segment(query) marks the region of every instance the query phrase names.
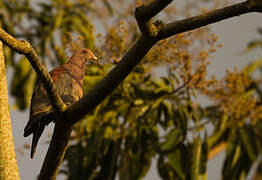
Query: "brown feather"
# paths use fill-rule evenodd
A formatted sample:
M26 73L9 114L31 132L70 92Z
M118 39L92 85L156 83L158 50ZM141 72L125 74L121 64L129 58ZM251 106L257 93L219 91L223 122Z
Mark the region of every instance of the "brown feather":
M63 65L52 70L50 74L56 86L58 93L66 104L70 105L82 98L83 94L83 80L85 73L85 63L89 60L97 59L90 50L84 48L73 54L73 55L67 63ZM54 110L49 99L45 90L40 80L38 79L32 96L30 110L30 115L29 120L24 130L24 136L26 137L33 133L33 137L31 149L31 153L30 157L33 159L36 148L39 139L44 129L44 127L54 120L54 114Z

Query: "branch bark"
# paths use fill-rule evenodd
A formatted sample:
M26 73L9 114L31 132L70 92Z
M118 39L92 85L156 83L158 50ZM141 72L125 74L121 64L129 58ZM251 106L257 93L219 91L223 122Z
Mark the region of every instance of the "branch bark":
M214 23L226 19L236 16L240 16L240 15L252 12L256 12L258 8L254 7L250 7L248 2L244 2L237 4L220 9L200 15L188 18L171 23L167 24L159 31L158 35L158 39L164 39L182 32L188 31Z
M71 134L72 128L68 128L65 123L61 122L63 121L58 121L55 127L52 137L51 143L50 143L48 151L43 163L38 180L55 180L58 173L61 165L64 158L65 153L68 147L69 142Z
M158 0L154 0L148 5L143 5L135 9L135 17L136 19L141 32L145 37L151 37L156 36L158 31L156 27L150 20L150 19L156 15L161 11L169 4L174 0L164 0L166 1Z
M258 12L258 7L261 11L262 7L260 6L252 6L251 8L248 1L241 3L220 9L201 15L188 18L165 25L162 24L160 29L156 36L152 37L148 37L143 35L135 44L122 58L119 64L117 64L109 74L90 91L79 101L74 104L68 108L65 112L66 121L68 121L71 126L82 118L93 109L121 83L125 78L140 61L151 48L155 44L160 40L166 38L173 36L180 33L188 31L232 17L251 12ZM250 0L253 1L262 1L260 0ZM159 0L156 0L151 3L154 3ZM145 15L147 13L140 13ZM158 25L161 23L154 23Z
M66 121L68 122L70 127L82 118L93 109L100 103L119 85L130 73L133 69L141 60L147 53L156 42L155 40L144 38L146 37L142 36L129 51L125 54L121 60L106 77L99 82L92 90L88 92L86 96L76 103L68 108L65 112Z
M32 47L27 41L23 40L17 40L2 29L0 27L0 40L1 40L8 46L16 51L20 54L24 54L30 62L32 66L35 70L40 78L46 90L49 97L54 108L57 112L61 113L66 110L67 106L63 102L56 90L55 84L54 83L51 77L47 71L40 58Z

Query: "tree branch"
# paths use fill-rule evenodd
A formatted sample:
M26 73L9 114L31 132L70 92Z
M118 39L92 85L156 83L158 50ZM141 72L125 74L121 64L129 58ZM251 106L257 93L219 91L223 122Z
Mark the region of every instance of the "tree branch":
M141 26L147 26L147 27L140 27L142 34L142 36L135 44L122 58L119 64L114 67L111 72L79 101L74 104L67 109L64 114L65 120L70 127L85 116L88 113L92 110L108 96L128 75L133 69L142 59L147 53L151 48L152 46L162 39L167 38L176 34L188 31L194 29L225 19L235 16L251 12L257 11L257 6L250 7L248 2L241 3L214 11L206 14L189 18L169 24L165 25L160 21L150 25L150 23L145 20L149 21L152 17L154 15L161 11L160 6L158 3L162 2L163 4L161 8L167 7L165 6L172 1L165 1L155 0L149 6L150 8L143 6L143 9L137 10L136 15L137 20L138 18L138 24L145 24ZM56 156L56 145L55 141L57 141L53 135L46 158L47 159L51 159ZM146 16L149 12L148 8L153 12L147 19L143 19L143 16ZM149 26L154 25L157 28L152 31L148 29L148 23L149 23ZM45 163L46 169L50 169L49 163ZM63 131L60 131L60 135L64 133ZM260 0L250 0L253 1L262 1ZM212 157L213 155L208 156Z
M109 74L90 91L79 101L74 104L68 108L65 112L66 121L70 122L69 123L69 127L71 126L82 118L93 109L109 95L125 78L140 61L155 43L162 39L170 37L179 33L185 32L194 29L216 22L232 17L251 12L256 12L262 8L261 6L254 6L250 7L250 1L241 3L223 8L201 15L192 17L172 23L163 26L159 33L155 37L149 38L142 36L130 50L124 55L119 64L117 64ZM161 2L157 0L152 3ZM260 1L262 0L249 0L252 1ZM154 12L159 12L157 11L155 10ZM164 5L161 7L165 7Z
M60 168L61 163L62 164L66 150L67 150L71 134L72 128L67 128L65 123L61 121L60 121L56 123L54 131L52 137L51 143L50 143L48 151L43 163L38 180L55 180Z
M135 11L135 17L136 19L141 32L145 37L152 37L157 35L158 31L158 27L149 20L156 15L161 11L169 4L174 0L164 0L166 1L159 0L155 0L150 3L150 4L141 6L136 8Z
M208 13L204 15L197 16L189 18L166 25L164 25L159 21L153 24L157 28L155 34L145 29L145 33L141 29L142 36L135 44L122 58L119 64L116 65L109 74L90 91L80 100L71 106L65 111L64 115L66 123L69 128L78 121L83 118L86 114L90 112L110 94L128 75L133 69L142 59L147 53L155 43L164 38L167 38L176 34L188 31L212 23L235 16L240 15L246 13L255 11L257 7L250 8L247 2L241 3ZM46 158L50 160L57 155L56 146L57 139L53 135ZM157 14L160 11L159 6L152 6L149 9L154 12L150 16ZM50 169L56 165L54 164L44 163L45 169ZM152 2L155 3L165 2L163 6L160 7L164 8L168 4L167 1L159 1L157 0ZM138 20L144 23L149 23L147 22L143 22L143 20L142 15L137 15L137 19L142 19L142 20ZM145 10L144 15L149 12L146 7L142 7L147 10ZM65 132L62 130L57 134L62 134ZM158 10L152 10L153 7ZM61 151L58 155L62 155ZM150 33L148 35L146 31Z
M261 7L255 6L250 7L250 3L246 1L246 2L239 3L234 5L223 8L206 13L202 15L195 16L167 24L162 28L158 34L158 38L159 40L167 38L177 34L180 33L188 31L220 21L226 19L236 16L251 12L258 12L258 9L262 9Z
M151 4L146 5L142 5L142 6L136 8L135 13L135 17L138 22L145 22L149 21L149 20L160 12L169 4L174 0L164 0L166 1L160 0L155 0L150 3Z
M21 54L24 54L30 62L32 66L35 70L40 78L45 88L53 106L56 111L62 113L67 107L63 102L56 90L55 84L54 83L51 77L42 63L40 58L32 47L27 41L23 40L18 40L13 37L0 28L0 40L2 41L8 46L16 51Z
M128 52L123 56L121 60L105 78L103 79L90 91L82 99L78 101L73 105L68 108L65 112L66 121L68 122L70 127L82 118L93 109L100 103L119 85L130 73L133 69L141 60L147 53L156 42L152 40L147 39L142 36Z

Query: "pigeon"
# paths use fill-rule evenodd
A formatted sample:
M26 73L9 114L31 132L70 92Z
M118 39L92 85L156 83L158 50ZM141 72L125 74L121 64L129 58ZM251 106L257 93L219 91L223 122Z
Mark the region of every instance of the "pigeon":
M56 87L58 93L65 104L71 105L83 97L83 81L85 74L86 62L95 62L97 58L90 49L82 48L74 53L70 59L63 65L56 68L49 72ZM46 125L55 120L53 119L50 120L50 117L54 118L54 116L49 116L56 113L54 109L43 85L40 79L37 79L36 85L32 96L30 108L30 115L29 120L24 130L24 138L32 134L33 134L30 158L33 159L39 139L43 132Z

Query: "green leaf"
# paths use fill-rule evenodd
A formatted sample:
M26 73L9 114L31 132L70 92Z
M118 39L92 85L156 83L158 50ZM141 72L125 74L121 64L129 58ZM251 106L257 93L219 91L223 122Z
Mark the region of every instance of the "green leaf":
M208 146L211 147L222 137L227 127L228 116L227 115L223 115L222 118L221 123L217 125L220 127L218 127L216 132L211 136L208 138L207 143L208 141Z
M246 74L245 75L249 76L256 70L260 67L261 67L262 63L262 58L261 58L259 59L258 59L255 61L246 66L242 71Z
M56 29L60 27L63 22L64 16L65 11L64 10L62 7L61 9L59 9L57 14L55 18L54 27L54 29Z
M253 134L253 130L252 127L244 126L244 127L240 129L240 134L242 142L247 153L249 158L253 161L254 161L257 159L258 153L258 149L256 148L258 148L256 144L256 137L254 133Z
M207 139L207 134L205 134L205 138L203 142L202 141L201 154L200 161L199 170L199 174L203 176L204 177L206 176L206 172L207 168L208 157L209 149Z
M172 167L169 163L165 162L164 161L164 157L162 156L160 156L157 163L158 172L162 179L165 180L170 180L174 179L171 177L174 177L174 173Z
M184 151L183 153L184 148L180 148L178 147L175 151L168 153L168 161L171 166L177 175L179 179L185 179L186 175L184 169L184 163L183 163L185 160L185 156L186 158Z
M169 128L172 124L173 125L172 121L171 121L173 117L172 106L169 102L164 101L160 103L158 110L158 119L161 126L165 129Z
M164 151L170 151L170 150L175 148L177 145L183 141L183 136L181 130L178 128L177 127L173 128L165 137L165 141L161 144L161 149Z
M139 105L143 105L144 103L143 99L137 99L134 101L134 105L139 106Z
M201 142L200 137L199 137L194 140L193 145L188 146L189 150L188 158L187 158L190 164L189 165L189 173L187 174L187 178L197 180L199 179L199 170L200 166L201 150L201 146L202 146Z
M146 131L148 130L141 128L143 129L138 130L137 136L135 138L131 136L128 136L125 143L125 148L122 154L121 159L119 173L119 179L122 180L126 180L141 179L145 176L149 169L151 164L151 160L154 154L150 153L152 152L152 148L151 144L148 140L150 136L150 131Z
M182 106L178 106L178 107L176 110L174 106L172 106L172 109L174 116L173 120L175 125L177 125L178 128L181 129L183 137L185 138L187 133L188 115L187 108Z
M109 145L107 153L106 153L101 161L101 170L99 174L99 175L100 176L95 178L106 180L110 180L114 179L116 173L117 163L117 158L119 154L118 153L119 145L117 141L113 141L109 140Z
M231 137L229 144L227 145L226 154L226 158L224 162L222 172L224 180L225 179L233 179L234 175L234 170L240 158L241 154L241 147L239 143L240 140L238 132L236 135Z

